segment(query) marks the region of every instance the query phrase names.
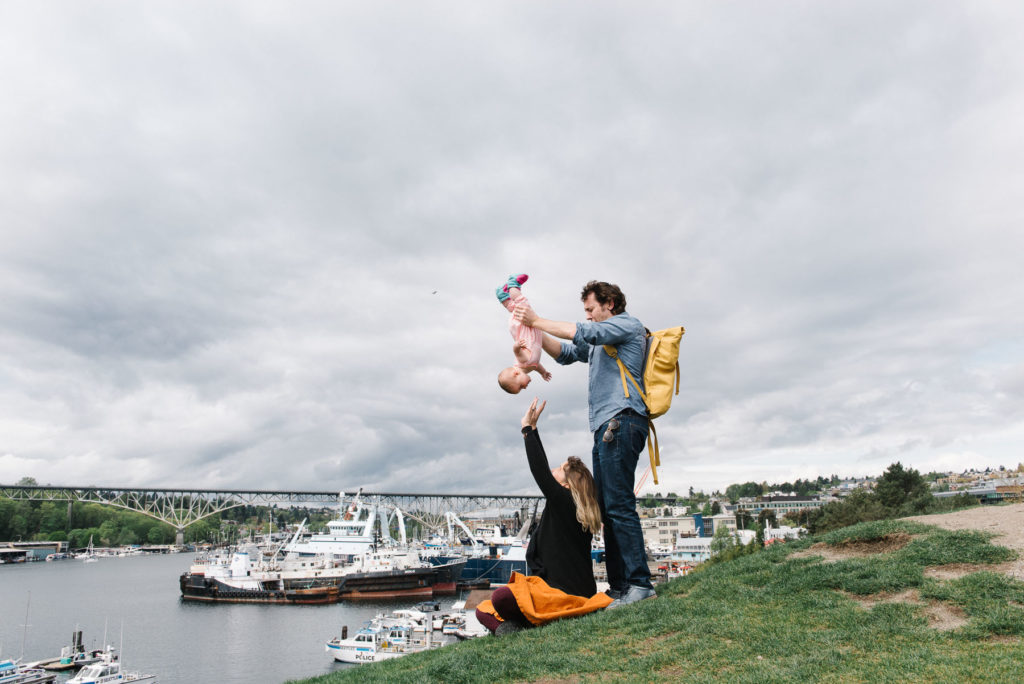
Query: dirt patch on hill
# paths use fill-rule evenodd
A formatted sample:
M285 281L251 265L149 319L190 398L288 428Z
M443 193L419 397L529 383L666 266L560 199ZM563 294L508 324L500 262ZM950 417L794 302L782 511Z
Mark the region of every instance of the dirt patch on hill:
M927 618L930 627L939 631L947 631L959 628L967 624L969 619L965 612L960 607L950 604L934 600L929 602L923 608L923 612Z
M953 566L942 566L926 570L937 573L956 572L972 567L958 576L981 570L1003 573L1013 578L1024 581L1024 503L1001 506L987 506L944 514L911 517L906 519L951 530L976 530L995 534L992 543L1015 550L1018 554L1018 559L996 565L978 565L954 564L957 568L946 571L942 569ZM945 579L939 573L933 576Z
M836 545L836 548L851 554L870 555L890 552L902 548L911 541L911 536L904 533L893 533L871 540L848 540Z
M819 542L805 550L794 553L790 557L797 558L815 556L821 556L824 562L829 563L852 558L868 557L874 555L895 551L906 545L913 538L904 533L895 533L871 540L848 540L836 545L831 545Z
M927 619L929 627L941 631L947 631L959 628L968 623L968 616L957 606L935 600L923 601L916 590L907 590L899 593L890 593L886 592L864 596L845 594L850 598L868 610L881 603L907 603L919 606Z
M957 563L938 566L925 567L924 572L925 576L940 580L947 580L958 579L972 573L980 571L986 571L1000 573L1011 569L1012 564L1013 563L991 564L977 564Z
M903 602L908 603L921 604L921 600L916 590L907 590L897 593L884 592L868 595L857 595L844 592L845 595L863 607L869 609L881 603L888 603Z

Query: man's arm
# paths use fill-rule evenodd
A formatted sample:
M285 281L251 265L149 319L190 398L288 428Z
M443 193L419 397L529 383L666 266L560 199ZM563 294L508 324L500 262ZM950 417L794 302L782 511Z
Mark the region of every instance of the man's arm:
M542 348L550 357L557 359L561 353L561 344L558 340L547 334L542 334Z
M559 363L564 365L579 361L587 361L586 350L578 349L576 345L571 344L564 348L562 343L553 336L561 337L571 342L576 335L577 323L552 321L538 317L528 303L516 305L513 314L516 320L524 324L529 325L542 332L542 347L545 352Z

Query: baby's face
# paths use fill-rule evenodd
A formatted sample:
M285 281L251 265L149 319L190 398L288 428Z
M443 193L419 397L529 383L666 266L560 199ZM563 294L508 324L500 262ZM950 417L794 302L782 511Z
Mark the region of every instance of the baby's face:
M517 394L530 384L531 378L529 374L517 367L509 367L502 371L499 379L502 386L510 393Z

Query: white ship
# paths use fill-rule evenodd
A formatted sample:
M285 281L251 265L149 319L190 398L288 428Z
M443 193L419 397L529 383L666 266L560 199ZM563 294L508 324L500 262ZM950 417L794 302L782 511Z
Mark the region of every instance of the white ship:
M286 553L301 556L353 556L365 553L382 541L386 544L393 541L389 531L391 520L396 518L401 544L406 544L404 519L400 510L395 506L388 517L381 516L382 508L379 502L368 504L361 501L361 489L348 506L343 506L338 518L328 522L326 532L314 534L302 541L294 541L285 548ZM376 537L378 524L380 528L380 537ZM340 501L345 497L343 493L338 495Z

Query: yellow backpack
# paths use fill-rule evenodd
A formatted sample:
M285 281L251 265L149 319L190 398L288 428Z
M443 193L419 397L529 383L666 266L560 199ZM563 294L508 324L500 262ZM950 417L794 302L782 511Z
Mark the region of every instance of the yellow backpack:
M642 373L646 394L618 356L617 349L609 344L603 346L606 353L616 360L619 368L625 397L629 397L629 388L626 381L627 375L643 400L648 412L649 431L648 446L653 482L658 485L656 467L660 465L660 451L653 420L669 410L673 395L679 395L679 373L678 358L680 342L685 330L682 325L654 332L647 331L645 361Z

